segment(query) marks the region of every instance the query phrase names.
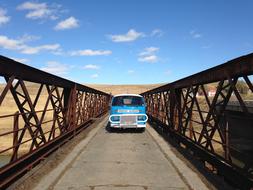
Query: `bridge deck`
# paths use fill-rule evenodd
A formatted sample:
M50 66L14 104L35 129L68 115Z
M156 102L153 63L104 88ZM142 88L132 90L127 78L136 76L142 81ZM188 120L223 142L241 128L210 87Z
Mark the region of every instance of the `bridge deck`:
M106 117L97 127L90 132L88 137L89 141L79 143L78 148L73 150L72 159L73 160L66 158L69 163L64 166L60 166L53 171L44 178L41 181L35 189L48 188L58 190L66 189L99 190L115 189L126 190L130 189L133 190L151 190L156 189L160 190L175 189L207 189L204 183L199 179L195 173L178 161L179 167L175 166L172 160L175 155L168 159L156 141L152 133L157 133L148 126L148 130L144 133L126 132L121 133L115 132L108 132L106 129ZM167 153L173 154L168 148ZM186 178L191 179L190 185ZM185 171L179 172L180 167ZM52 183L50 187L47 186Z

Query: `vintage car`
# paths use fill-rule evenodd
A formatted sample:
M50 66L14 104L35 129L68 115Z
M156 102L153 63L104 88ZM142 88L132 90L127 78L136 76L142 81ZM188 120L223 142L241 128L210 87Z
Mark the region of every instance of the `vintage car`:
M144 131L146 127L146 123L148 119L148 117L146 114L146 107L144 99L142 96L135 94L118 94L120 95L116 95L112 98L111 105L109 120L109 126L112 128L134 128L139 129L142 131Z

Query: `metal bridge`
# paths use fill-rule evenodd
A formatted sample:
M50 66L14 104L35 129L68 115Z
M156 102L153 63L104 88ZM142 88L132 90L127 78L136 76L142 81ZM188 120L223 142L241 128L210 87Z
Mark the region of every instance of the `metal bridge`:
M253 70L253 53L232 60L220 65L185 78L142 93L147 103L147 112L151 124L162 137L169 142L173 141L200 162L211 172L223 178L229 184L242 189L253 189L253 116L251 105L253 90L252 80ZM67 142L73 140L88 129L93 122L108 111L111 95L103 92L53 75L20 63L8 58L0 56L0 74L6 82L2 85L0 95L0 109L6 101L8 106L12 104L16 107L0 111L0 158L8 157L0 167L0 189L4 189L10 186L60 147L66 146ZM143 144L148 143L144 140L150 138L146 135L129 133L127 138ZM119 135L114 133L112 137L101 133L102 140L98 138L99 146L104 147L107 138L119 142L123 139L117 139ZM242 83L248 87L247 96L241 93L239 83ZM210 85L215 86L214 96L209 96L208 91ZM154 156L161 153L155 154L156 145L150 143L150 149L154 148ZM140 152L144 154L143 149L137 149L136 154L141 158ZM156 169L151 171L156 171L154 178L161 177ZM132 186L132 189L139 189L139 186ZM103 157L103 151L98 154ZM138 169L132 169L133 174ZM186 186L178 186L178 188L188 187ZM142 189L149 189L144 185ZM9 112L16 109L15 113ZM30 87L36 85L35 89ZM134 144L127 144L133 147Z

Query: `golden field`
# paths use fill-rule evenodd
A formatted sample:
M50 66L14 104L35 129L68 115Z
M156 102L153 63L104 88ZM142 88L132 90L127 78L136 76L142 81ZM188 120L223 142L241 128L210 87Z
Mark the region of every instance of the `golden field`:
M126 93L133 94L138 94L160 86L165 84L158 84L136 85L121 85L99 84L84 84L84 85L109 93L113 95ZM0 107L0 117L4 115L14 114L18 109L10 92L9 91ZM14 118L13 116L6 118L0 118L0 134L2 134L13 130L13 126ZM8 134L10 135L0 136L0 151L12 146L13 140L13 134ZM43 110L47 99L48 98L48 94L45 88L44 88L39 99L38 103L36 107L36 111ZM34 101L39 87L40 86L36 84L26 82L27 89L29 90L29 94L33 102ZM197 97L200 104L201 110L208 110L208 107L204 97ZM20 147L20 152L25 153L30 146L31 140ZM52 121L47 123L43 124L43 128L44 132L50 131L52 125ZM43 121L48 121L52 120L53 116L52 110L51 112L47 112ZM197 132L201 132L202 126L199 124L193 123L193 127ZM199 115L196 112L192 114L195 121L201 122ZM215 88L217 85L217 83L205 85L205 89ZM19 126L23 128L24 124L22 117L20 115L19 120ZM30 139L30 135L27 130L24 136L24 141ZM243 99L252 99L252 93L248 93L247 95L244 95ZM221 144L214 143L217 150L218 149L222 149ZM13 150L11 149L0 155L10 154ZM215 136L216 140L220 141L220 138L216 131ZM3 83L0 87L0 94L5 86ZM42 113L38 113L39 119ZM232 99L236 98L233 95L231 98ZM49 105L47 109L52 109ZM49 135L47 133L46 137ZM217 152L222 152L221 150ZM205 117L205 114L202 115ZM189 131L186 132L189 133Z
M139 85L117 85L95 84L84 84L84 85L112 94L112 95L124 93L129 93L138 94L157 87L162 84ZM12 115L19 110L18 109L10 91L9 91L3 101L0 107L0 116L7 115ZM10 116L5 118L0 118L0 134L2 134L13 130L14 116ZM13 142L13 134L8 134L10 135L0 136L0 151L1 151L12 146ZM48 94L45 87L43 89L36 107L36 111L43 110L48 96ZM29 91L29 94L33 102L36 96L36 95L40 85L26 82L26 86ZM31 141L28 141L20 146L20 152L25 153L30 146ZM48 111L43 121L48 121L52 120L53 116L52 111ZM43 128L44 132L49 131L52 125L52 121L47 123L43 124ZM24 136L23 141L29 140L31 137L27 130ZM24 122L21 115L19 117L19 126L22 127L24 126ZM0 84L0 94L4 90L5 84ZM0 155L10 154L13 150L11 149ZM52 108L50 103L47 109ZM38 113L39 119L42 113Z
M156 84L138 85L117 85L99 84L83 84L90 87L91 87L110 94L111 93L112 95L128 93L131 94L139 94L141 93L149 90L160 86L165 84L160 83L162 84Z

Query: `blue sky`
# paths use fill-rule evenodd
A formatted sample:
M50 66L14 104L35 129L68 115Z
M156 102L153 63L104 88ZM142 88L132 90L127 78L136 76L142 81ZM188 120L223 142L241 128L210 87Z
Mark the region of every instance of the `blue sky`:
M29 65L80 83L129 84L144 84L170 82L220 64L236 57L253 52L253 0L215 0L211 1L199 0L105 0L46 1L40 0L33 1L13 0L1 0L0 5L0 54L17 60Z

